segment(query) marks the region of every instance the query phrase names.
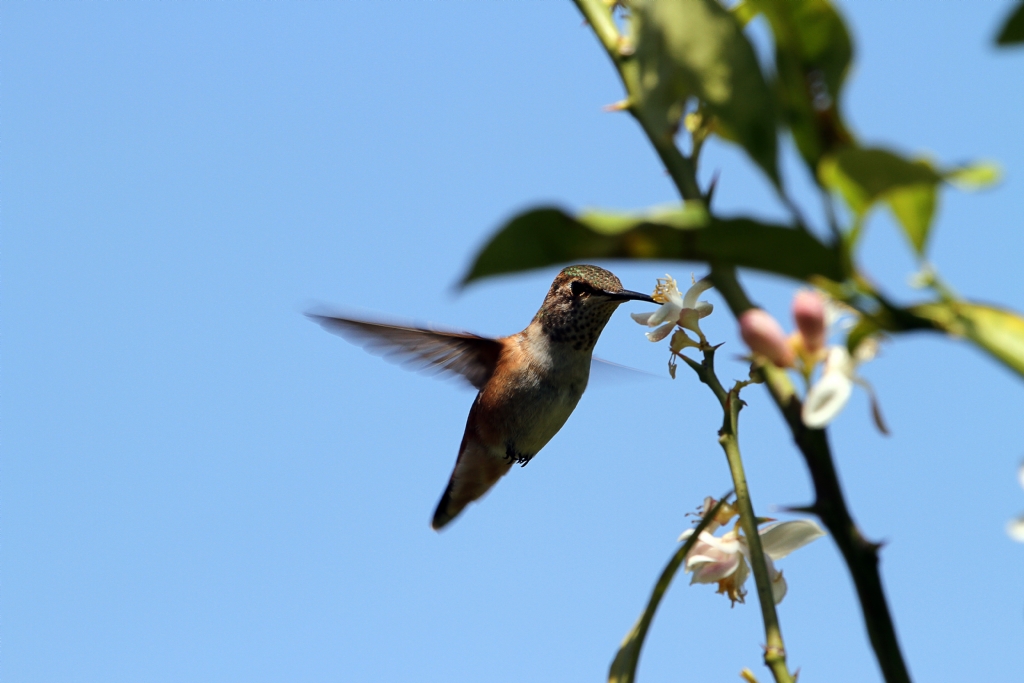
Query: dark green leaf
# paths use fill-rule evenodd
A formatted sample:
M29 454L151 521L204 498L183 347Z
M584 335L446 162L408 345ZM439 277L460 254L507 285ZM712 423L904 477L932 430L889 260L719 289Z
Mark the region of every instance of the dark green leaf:
M1010 14L997 37L996 42L998 45L1005 46L1024 43L1024 3L1020 3Z
M834 280L844 279L839 253L822 244L807 232L784 226L765 224L747 218L711 219L698 203L681 208L638 214L587 212L576 218L557 208L537 208L516 216L498 231L477 255L462 284L485 277L565 263L604 259L654 259L695 261L733 265L761 270L801 280L821 276Z
M922 304L909 309L911 313L932 321L952 335L966 338L1024 377L1024 318L1011 311L987 305L964 302Z
M700 534L715 517L731 492L725 495L700 522L690 537L675 553L663 571L649 599L647 606L636 623L624 639L609 671L609 683L633 683L641 649L649 627L662 598L686 556L699 539Z
M737 19L714 0L635 0L630 4L632 32L640 75L637 111L655 135L671 137L676 131L687 100L695 96L704 102L720 124L719 133L742 146L778 186L776 118L773 95L762 74L756 56Z
M822 156L853 141L840 115L842 91L853 55L852 40L841 17L828 0L750 0L768 18L775 38L779 96L786 121L792 131L799 150L810 168L815 169Z
M823 159L818 168L820 183L841 194L854 213L863 217L875 202L883 200L888 203L911 243L919 254L923 253L934 213L937 199L936 186L944 177L926 161L911 161L886 150L876 149L846 148Z

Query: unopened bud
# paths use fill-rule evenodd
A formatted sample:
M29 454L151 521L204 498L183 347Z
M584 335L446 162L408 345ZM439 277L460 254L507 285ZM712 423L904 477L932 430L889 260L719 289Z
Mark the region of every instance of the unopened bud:
M800 290L794 296L792 310L796 325L802 337L804 346L807 352L814 354L824 348L826 327L825 318L825 306L823 298L818 292L807 290Z
M794 352L788 342L780 325L772 316L762 309L752 308L743 313L740 317L740 332L744 341L753 352L766 358L779 367L789 367L793 365L795 357Z

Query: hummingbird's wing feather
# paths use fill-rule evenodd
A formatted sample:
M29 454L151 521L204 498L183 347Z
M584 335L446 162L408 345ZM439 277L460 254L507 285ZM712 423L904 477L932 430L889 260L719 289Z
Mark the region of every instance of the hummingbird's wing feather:
M328 331L343 337L372 353L422 370L460 375L476 388L481 389L494 372L502 346L497 340L460 332L425 329L318 314L306 313L308 317Z
M650 378L665 379L660 375L603 359L595 356L592 360L591 380L596 379L601 382L645 379Z

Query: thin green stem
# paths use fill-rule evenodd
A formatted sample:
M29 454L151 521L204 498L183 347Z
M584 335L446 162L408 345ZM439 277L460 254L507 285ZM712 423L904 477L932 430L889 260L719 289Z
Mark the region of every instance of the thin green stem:
M771 671L777 683L793 683L794 679L787 668L785 648L775 604L771 581L763 550L743 465L738 442L738 417L743 404L738 393L747 382L739 382L730 390L725 390L714 370L715 348L703 351L704 359L702 364L683 356L684 361L694 369L701 381L709 387L721 404L723 411L723 424L719 432L719 442L725 453L733 481L741 525L750 553L749 559L754 577L765 630L766 642L764 661Z

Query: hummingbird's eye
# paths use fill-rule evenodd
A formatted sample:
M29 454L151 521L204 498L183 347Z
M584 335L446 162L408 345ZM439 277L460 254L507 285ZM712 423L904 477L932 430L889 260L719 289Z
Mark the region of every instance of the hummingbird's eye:
M590 288L587 284L581 281L574 281L570 283L570 287L573 297L578 298L585 294L589 294Z

